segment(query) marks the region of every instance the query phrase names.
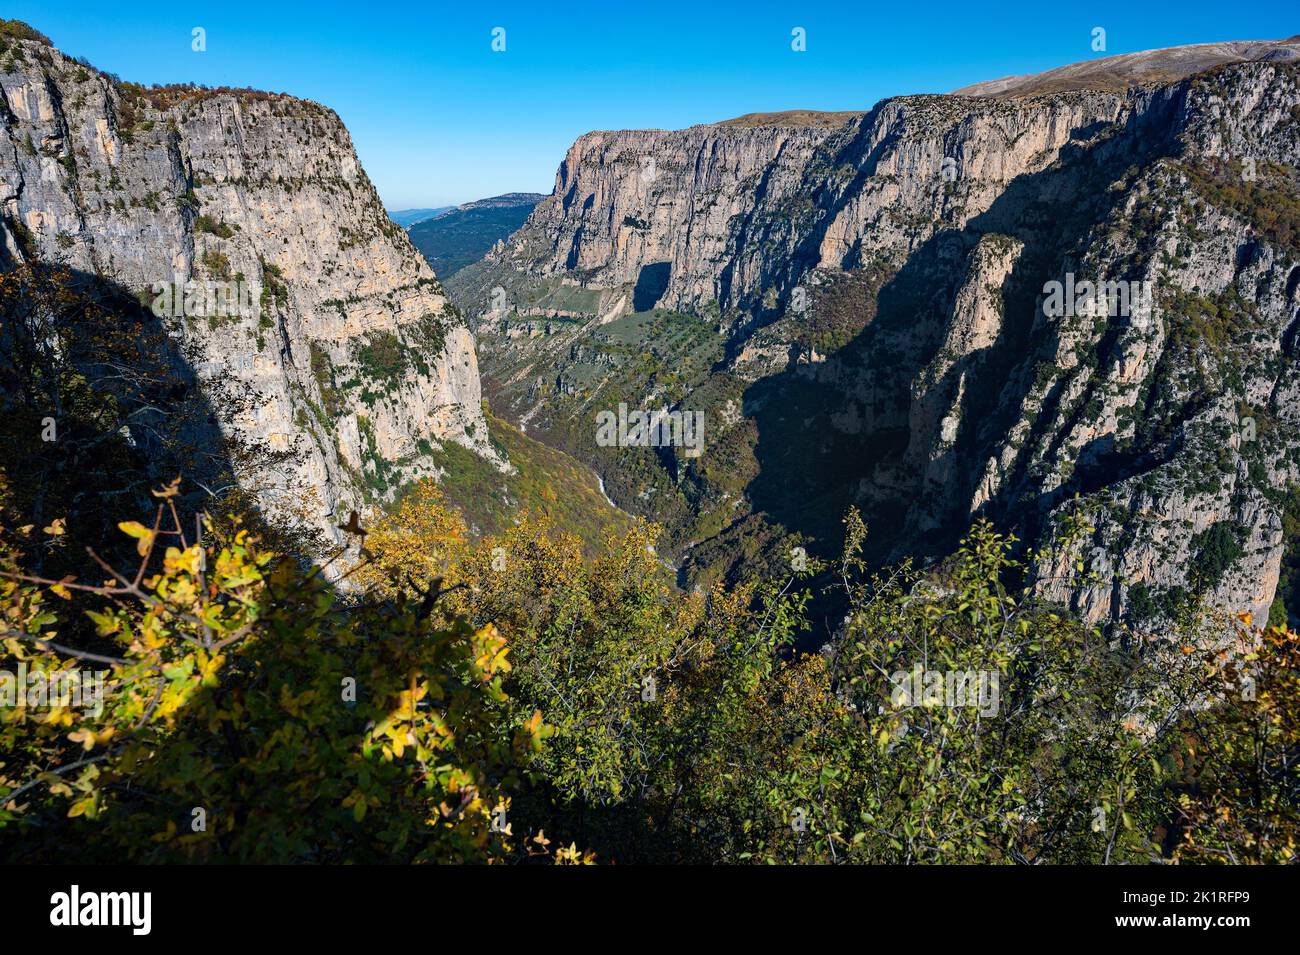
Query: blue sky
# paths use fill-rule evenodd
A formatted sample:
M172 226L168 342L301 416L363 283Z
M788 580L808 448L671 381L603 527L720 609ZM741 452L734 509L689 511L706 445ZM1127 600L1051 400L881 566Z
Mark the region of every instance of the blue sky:
M591 129L682 127L752 112L795 108L866 109L886 95L948 91L969 83L1115 53L1210 40L1279 38L1300 33L1295 1L1255 0L1237 3L1155 0L1080 3L870 2L676 2L631 3L395 2L168 2L84 0L5 0L3 16L27 20L63 50L136 82L249 86L312 98L335 109L351 130L362 161L389 208L446 205L511 191L551 191L556 168L573 139ZM1091 30L1106 29L1107 53L1093 53ZM193 27L206 30L207 51L191 50ZM806 51L791 50L791 30L806 30ZM505 28L505 52L492 52L493 28Z

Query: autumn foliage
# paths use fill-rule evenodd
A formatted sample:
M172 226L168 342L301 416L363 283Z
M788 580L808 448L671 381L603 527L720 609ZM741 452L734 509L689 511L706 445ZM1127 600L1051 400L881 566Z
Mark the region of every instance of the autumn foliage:
M236 514L192 524L179 514L177 485L158 489L155 515L117 528L137 558L134 570L99 564L99 579L39 577L24 567L66 529L20 524L10 507L3 528L4 669L43 673L86 666L105 672L109 689L101 714L74 707L7 707L0 711L0 842L13 859L52 860L63 854L139 861L662 862L1291 862L1296 839L1296 634L1237 623L1238 642L1207 651L1203 633L1189 631L1126 646L1008 583L1023 568L1010 540L979 524L949 561L924 573L905 564L877 574L859 558L867 528L850 513L842 561L736 587L682 593L654 553L655 529L643 523L610 537L594 560L577 537L534 517L500 535L472 540L433 482L422 483L388 514L348 523L353 543L314 568L269 550ZM898 704L890 677L921 661L929 668L999 674L997 707ZM806 601L830 578L849 608L841 629L820 653L808 648Z

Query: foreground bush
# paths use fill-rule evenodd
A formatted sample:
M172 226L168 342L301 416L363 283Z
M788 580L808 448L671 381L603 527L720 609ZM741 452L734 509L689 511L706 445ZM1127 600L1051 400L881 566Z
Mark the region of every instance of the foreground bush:
M860 557L867 528L850 513L843 559L831 568L811 562L783 578L683 594L654 553L655 529L642 523L611 537L594 560L577 537L531 517L502 535L472 541L434 484L425 482L369 527L349 521L362 546L337 581L268 550L237 517L201 523L201 540L185 533L173 484L150 523L122 522L118 535L137 544L133 571L99 565L104 579L43 579L24 570L34 553L67 546L59 520L40 531L8 514L1 524L5 670L49 674L90 667L106 677L104 709L36 703L0 708L0 840L8 858L254 861L557 861L1114 863L1159 861L1292 862L1297 834L1297 635L1239 620L1225 643L1225 622L1203 610L1155 638L1091 628L1037 597L1013 542L980 523L946 562L922 572L906 564L877 574ZM846 608L842 625L816 653L807 640L807 603L829 585Z
M86 707L8 706L0 710L0 831L8 858L101 859L243 861L490 861L543 851L546 842L515 837L508 822L509 790L517 781L520 758L540 745L548 730L537 713L515 722L501 684L511 665L505 640L492 625L476 628L440 612L436 580L424 600L340 602L320 574L264 551L237 521L220 528L209 522L202 542L187 538L171 501L171 487L151 527L128 521L119 528L138 542L139 567L126 574L104 565L105 583L45 582L22 576L11 547L0 587L4 616L5 668L44 676L78 667L98 667L107 687L101 713ZM62 619L81 611L94 621L97 638L93 651L62 643Z

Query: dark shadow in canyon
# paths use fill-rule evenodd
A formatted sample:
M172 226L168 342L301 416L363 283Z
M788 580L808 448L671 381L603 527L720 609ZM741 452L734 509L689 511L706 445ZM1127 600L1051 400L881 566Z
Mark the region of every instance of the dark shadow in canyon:
M0 305L0 409L3 413L0 468L8 476L15 509L38 528L59 517L67 518L69 536L110 556L131 543L114 525L153 512L158 500L149 492L178 476L183 477L180 505L189 518L211 505L211 492L233 484L231 451L192 364L180 343L133 291L100 276L29 258L28 264L6 263L0 277L8 291ZM52 548L35 569L44 574L65 563L64 571L86 569L84 560Z
M874 314L852 341L817 364L800 364L751 385L744 393L744 411L756 424L758 473L746 493L762 519L811 537L810 553L834 559L842 543L842 518L850 506L859 506L870 528L867 557L878 563L910 556L924 561L950 552L969 526L968 509L985 465L1019 417L1022 403L1034 385L1035 364L1056 354L1052 326L1035 324L1044 282L1062 277L1086 250L1092 228L1106 221L1127 192L1107 189L1132 166L1146 166L1179 150L1169 117L1176 105L1171 99L1133 116L1116 134L1065 145L1059 161L1041 172L1016 177L986 211L962 227L942 229L920 245L878 292ZM956 358L927 391L943 409L965 379L957 441L937 463L943 483L933 487L924 479L930 430L913 438L911 418L919 409L911 389L942 348L957 292L967 278L979 239L997 233L1025 245L1001 288L1003 319L993 344ZM1069 484L1042 495L1024 464L1012 471L980 513L1028 541L1039 532L1044 513L1063 497L1149 465L1150 453L1096 447ZM1062 410L1064 386L1059 377L1025 441L1036 441ZM1114 320L1097 347L1096 362L1104 367L1121 331ZM1078 137L1093 137L1098 129L1076 130ZM1126 262L1120 268L1135 272L1138 262ZM914 438L928 445L909 450Z
M633 311L638 312L648 312L654 308L667 290L671 275L671 262L663 261L641 266L633 291Z
M225 525L227 510L235 509L271 549L284 553L285 536L263 525L253 500L230 501L210 494L232 483L233 454L185 347L132 291L102 277L48 263L0 262L0 472L9 493L0 518L6 545L20 540L22 573L99 585L107 574L85 551L87 546L129 579L141 564L135 541L117 527L119 520L151 525L161 502L151 492L180 475L179 522L192 544L196 517L206 510ZM396 861L383 838L395 812L409 812L414 830L427 822L404 801L359 821L341 802L352 779L378 770L358 744L367 724L384 718L410 678L404 662L348 670L346 657L333 681L352 671L360 675L357 705L341 718L342 732L331 744L340 772L318 786L302 787L297 760L261 761L277 739L303 739L303 761L320 757L308 741L321 730L303 714L275 708L239 730L209 722L212 712L238 710L254 691L270 697L287 689L299 694L322 679L315 657L273 645L286 631L269 625L262 635L226 649L221 683L200 687L178 712L149 763L131 770L106 763L99 817L67 817L69 800L33 792L24 815L0 828L0 857L19 863L141 863L190 861L182 840L156 837L170 826L189 837L194 806L206 809L209 846L192 861L247 862ZM74 592L68 603L47 596L60 644L84 652L118 657L122 643L96 633L83 611L106 607L111 598ZM379 605L377 639L347 643L400 659L405 640L420 638L420 623L404 631L399 608ZM280 830L233 846L227 825L233 816L233 832L261 831L277 818L322 819L303 834ZM349 612L356 606L330 600L319 601L313 591L300 598L304 615ZM40 528L66 518L66 533L61 539L35 530L25 539L11 532L24 523ZM181 541L164 536L150 555L147 574L161 569L164 549ZM202 796L214 779L233 780L216 791L233 795L218 806ZM84 754L80 744L68 743L53 765L74 765ZM154 762L179 774L160 783L147 774ZM187 784L184 773L211 759L212 771ZM15 765L27 779L36 768L14 753ZM68 656L79 667L103 667Z

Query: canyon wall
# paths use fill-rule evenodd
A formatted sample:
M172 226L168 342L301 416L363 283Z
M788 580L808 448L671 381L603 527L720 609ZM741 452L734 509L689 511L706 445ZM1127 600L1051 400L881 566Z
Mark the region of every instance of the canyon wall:
M974 519L986 517L1044 549L1035 566L1044 590L1097 621L1159 619L1194 589L1221 608L1268 616L1284 551L1283 498L1297 479L1300 439L1296 345L1300 110L1297 68L1287 57L1265 57L1160 85L1054 91L1032 96L921 96L893 98L835 125L795 121L588 134L574 144L557 173L555 191L508 242L457 276L451 292L477 324L487 392L502 411L594 463L620 505L663 519L689 577L714 575L776 533L812 534L830 554L844 508L858 506L871 520L879 558L942 556ZM591 448L591 418L617 401L706 411L708 448L699 461L660 451L653 463ZM1078 282L1109 283L1135 298L1057 308L1048 290ZM1072 514L1087 528L1066 553L1046 553Z
M164 326L196 377L226 441L237 479L270 517L340 540L337 524L351 509L388 500L403 483L432 471L423 452L450 440L492 459L481 404L473 337L402 230L390 222L337 114L318 104L278 94L185 87L147 88L121 82L38 42L12 40L0 61L0 239L10 264L34 258L111 282L165 313ZM221 282L246 293L243 309L215 307L202 293ZM178 285L181 293L160 301L164 282Z

